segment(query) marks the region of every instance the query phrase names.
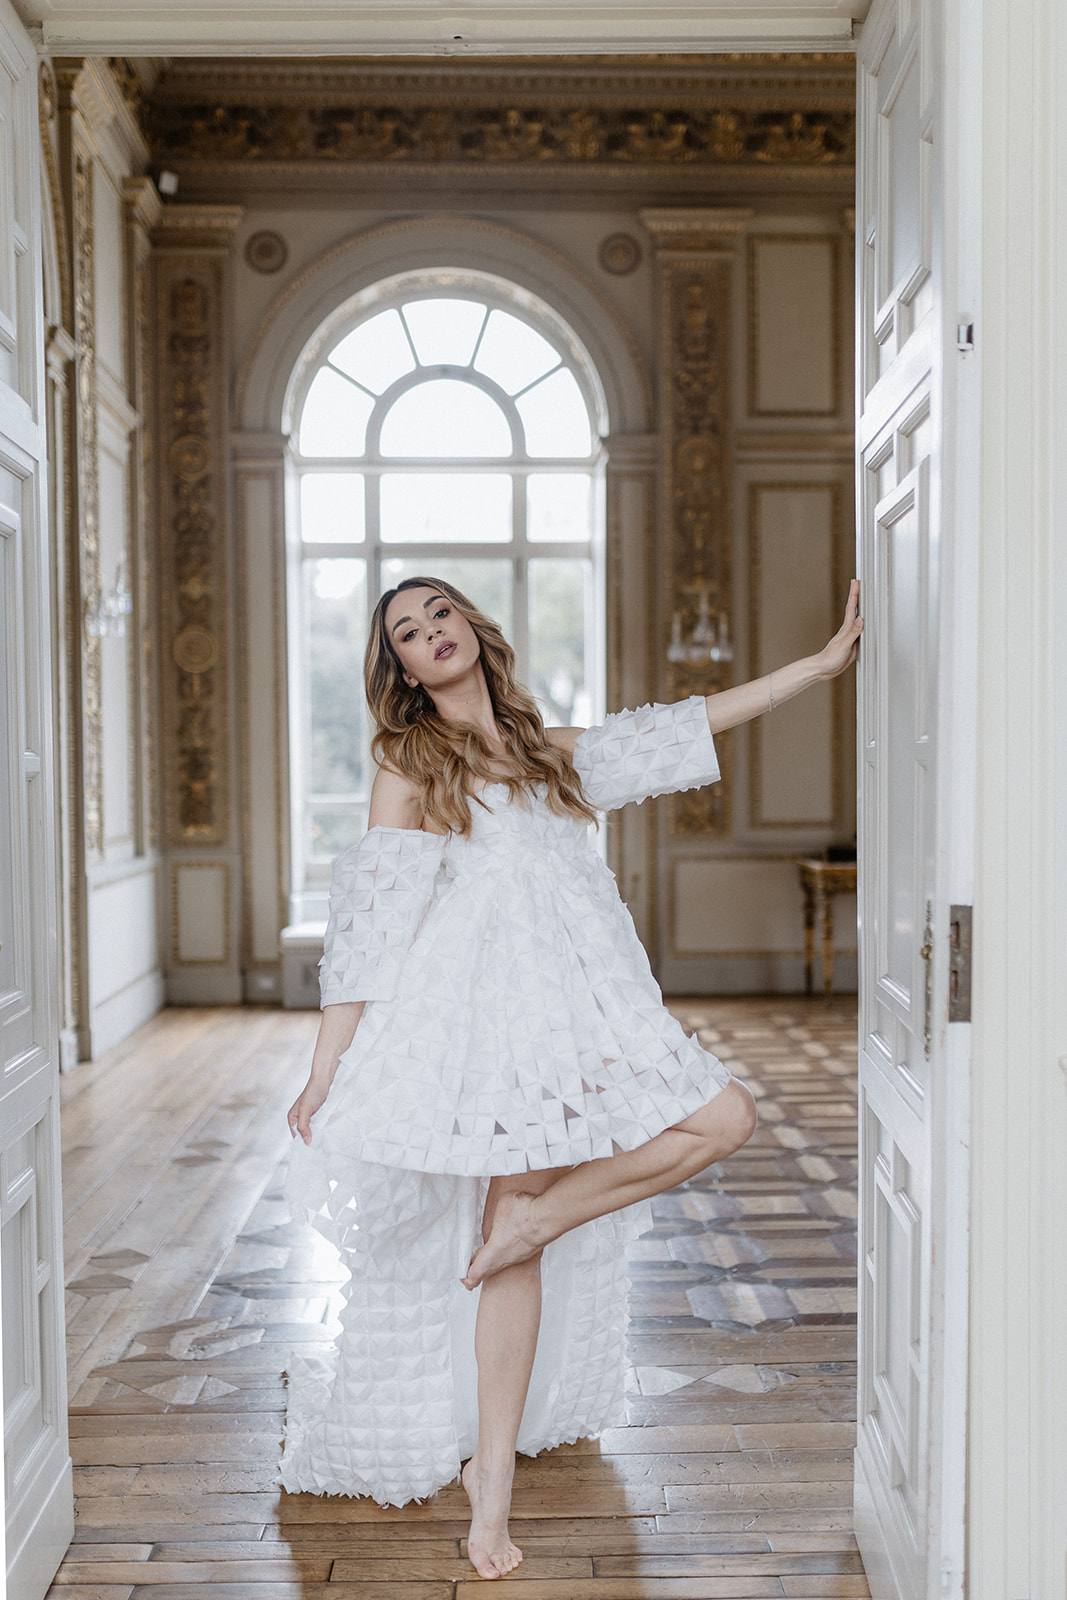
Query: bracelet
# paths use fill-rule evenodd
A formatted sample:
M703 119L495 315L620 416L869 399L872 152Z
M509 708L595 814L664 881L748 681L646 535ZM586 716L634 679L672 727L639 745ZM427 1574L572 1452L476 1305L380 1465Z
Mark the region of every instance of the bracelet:
M768 709L772 714L776 709L776 707L772 689L773 673L768 675L768 690L769 704Z

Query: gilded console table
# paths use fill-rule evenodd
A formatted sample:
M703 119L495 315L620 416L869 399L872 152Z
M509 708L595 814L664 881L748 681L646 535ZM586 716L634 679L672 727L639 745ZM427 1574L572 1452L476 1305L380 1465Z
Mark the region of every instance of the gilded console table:
M797 862L801 888L804 896L805 962L805 993L813 994L813 976L817 906L821 900L823 994L828 999L832 994L834 924L833 901L835 896L842 893L855 893L857 886L857 867L855 862L829 862L812 858L801 858Z

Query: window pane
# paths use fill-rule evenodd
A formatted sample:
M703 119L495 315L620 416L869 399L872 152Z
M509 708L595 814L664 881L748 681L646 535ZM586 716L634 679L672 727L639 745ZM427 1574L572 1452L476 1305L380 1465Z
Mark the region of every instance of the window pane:
M429 380L402 394L387 413L381 432L381 453L390 456L438 456L501 457L511 455L513 447L510 427L501 409L485 392L466 382L448 379Z
M315 543L337 543L362 542L365 536L365 514L364 481L362 475L345 473L303 474L300 481L301 499L301 536L304 541Z
M587 600L591 586L591 562L575 559L534 559L529 562L530 644L531 679L529 686L542 705L548 726L589 726L592 711L590 688L586 667L587 647Z
M512 538L512 479L505 474L389 474L382 475L380 508L381 536L384 542L430 541L447 542L506 541Z
M545 474L530 475L527 487L527 537L532 541L590 540L591 532L592 479L587 475L579 473L563 474Z
M548 377L516 402L526 432L526 449L530 456L583 457L591 453L592 441L587 408L575 378L569 370L563 369Z
M509 394L514 394L560 364L560 356L553 346L538 333L508 313L495 309L490 315L475 363L475 368L498 383Z
M365 447L366 425L373 407L373 401L339 374L324 368L317 374L310 387L302 414L298 448L303 456L362 456Z
M306 788L312 795L361 795L365 781L363 758L364 716L362 666L366 637L366 563L360 560L329 558L304 562L307 685L310 719L307 759Z
M329 357L330 362L375 394L381 394L393 381L414 369L415 363L398 311L391 309L373 317L351 332L333 351Z
M311 810L308 816L308 856L313 861L331 860L351 845L357 843L366 831L368 806L354 804L348 807L326 811Z
M473 355L478 335L485 319L485 307L474 302L451 299L435 299L413 302L403 307L403 314L414 343L419 362L424 366L445 365L468 366Z
M513 589L513 569L510 560L465 558L443 559L428 551L420 558L383 560L381 568L383 592L410 577L425 577L449 582L500 625L508 641L512 641L513 619L512 593Z

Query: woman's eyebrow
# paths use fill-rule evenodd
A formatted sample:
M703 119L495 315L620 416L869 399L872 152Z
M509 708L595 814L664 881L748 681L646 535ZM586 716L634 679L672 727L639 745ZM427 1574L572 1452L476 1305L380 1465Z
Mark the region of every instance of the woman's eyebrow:
M445 598L443 595L437 594L430 597L423 605L424 610L436 602ZM412 620L410 616L407 616L398 620L391 631L395 632L398 628Z

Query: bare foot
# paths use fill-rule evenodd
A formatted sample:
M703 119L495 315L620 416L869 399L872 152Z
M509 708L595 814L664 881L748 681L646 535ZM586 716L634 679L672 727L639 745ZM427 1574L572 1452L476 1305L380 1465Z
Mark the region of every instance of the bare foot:
M510 1539L508 1525L513 1469L505 1475L496 1475L480 1469L474 1457L462 1469L462 1482L471 1504L472 1518L468 1542L468 1558L483 1579L495 1579L507 1575L522 1561L522 1552Z
M460 1280L468 1290L473 1290L487 1277L507 1267L532 1259L548 1241L541 1234L533 1209L539 1196L521 1193L509 1193L501 1196L494 1213L490 1236L472 1257L466 1276Z

